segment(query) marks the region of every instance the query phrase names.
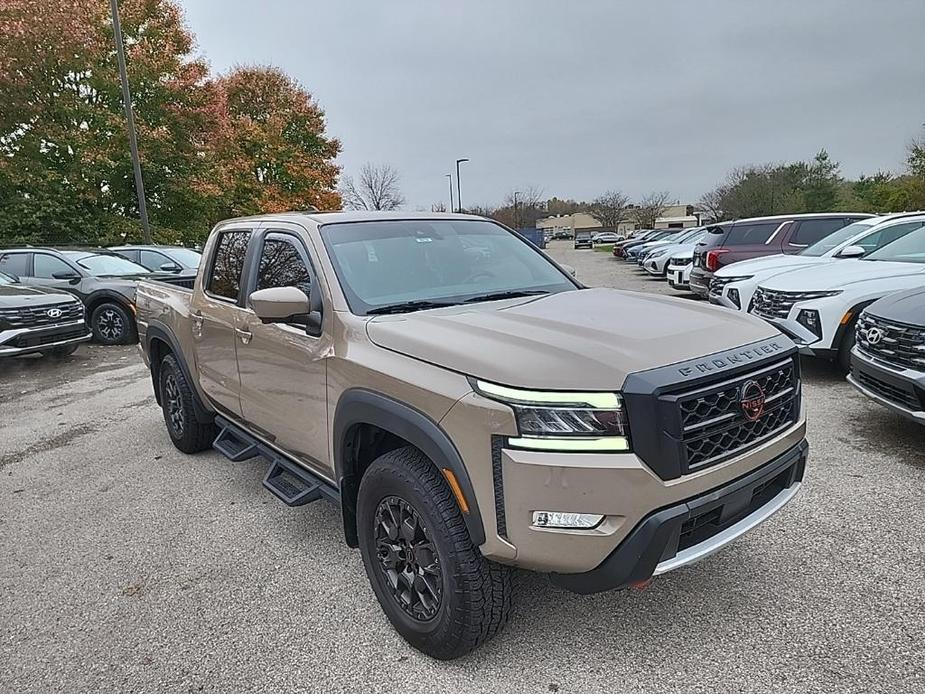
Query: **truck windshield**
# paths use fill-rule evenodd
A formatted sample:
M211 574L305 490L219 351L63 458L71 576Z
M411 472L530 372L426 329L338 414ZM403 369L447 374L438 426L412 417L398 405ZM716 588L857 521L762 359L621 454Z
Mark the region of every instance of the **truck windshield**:
M392 220L333 224L321 226L322 238L352 312L360 314L409 311L474 301L535 294L554 293L576 289L576 284L546 258L543 254L495 223L476 220Z
M859 234L868 230L877 223L875 219L867 219L845 226L804 249L799 254L804 256L821 257Z

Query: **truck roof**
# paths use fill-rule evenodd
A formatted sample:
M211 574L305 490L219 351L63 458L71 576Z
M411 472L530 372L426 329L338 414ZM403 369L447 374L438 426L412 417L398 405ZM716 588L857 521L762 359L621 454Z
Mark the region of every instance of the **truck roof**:
M485 220L480 216L467 214L434 212L382 211L363 211L331 211L327 212L313 211L295 211L248 216L225 220L221 224L226 224L246 220L260 221L279 220L297 221L302 220L309 220L319 224L390 220L426 219L439 220L458 220L462 219L477 220Z

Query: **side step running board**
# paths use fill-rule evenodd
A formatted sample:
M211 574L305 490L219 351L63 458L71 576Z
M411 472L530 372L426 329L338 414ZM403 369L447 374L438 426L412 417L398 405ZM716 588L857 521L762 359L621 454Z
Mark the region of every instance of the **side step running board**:
M262 443L241 428L220 416L214 419L220 431L212 446L230 460L237 462L260 456L269 462L269 467L263 481L263 486L290 507L301 506L324 497L339 503L340 495L337 489L328 482L297 463L286 458L276 451Z

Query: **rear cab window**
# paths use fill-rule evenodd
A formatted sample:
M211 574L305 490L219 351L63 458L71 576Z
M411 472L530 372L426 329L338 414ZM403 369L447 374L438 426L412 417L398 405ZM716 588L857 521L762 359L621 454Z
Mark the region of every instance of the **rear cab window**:
M206 287L206 293L215 298L233 302L238 301L245 258L251 234L251 230L231 230L220 232L217 240Z

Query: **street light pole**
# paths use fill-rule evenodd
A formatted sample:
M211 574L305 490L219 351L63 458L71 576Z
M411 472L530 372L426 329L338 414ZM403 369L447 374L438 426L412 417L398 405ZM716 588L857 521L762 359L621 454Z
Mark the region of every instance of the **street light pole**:
M138 150L136 134L130 90L127 74L125 54L118 5L118 0L111 0L111 4L113 27L125 114L127 123L129 143L133 165L134 179L142 231L143 243L151 244L151 235L146 206L144 186Z
M449 186L450 206L450 211L453 212L455 211L454 205L453 190L453 183L452 174L447 174L445 175L448 179Z
M458 211L462 212L463 207L461 201L461 188L459 167L460 163L467 162L470 160L467 158L456 159L456 167L457 189L457 201Z

